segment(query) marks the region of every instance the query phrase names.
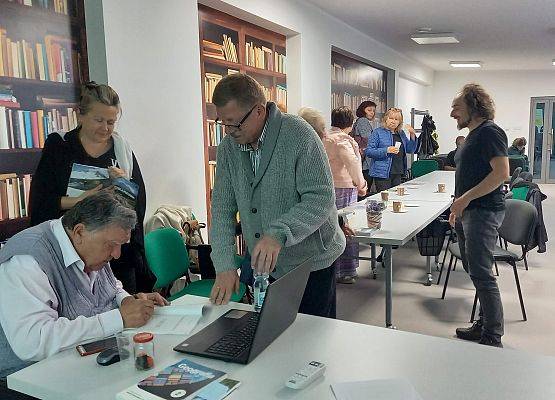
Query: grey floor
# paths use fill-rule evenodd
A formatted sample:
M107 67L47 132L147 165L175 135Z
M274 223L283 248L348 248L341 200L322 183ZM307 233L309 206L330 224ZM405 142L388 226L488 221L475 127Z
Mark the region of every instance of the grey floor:
M512 268L506 264L499 264L500 276L498 280L501 291L505 316L505 334L503 341L505 347L524 350L529 352L547 355L555 355L555 268L552 261L555 256L555 185L543 185L542 190L549 198L543 202L544 218L551 241L547 243L547 253L540 254L534 249L528 256L530 269L526 271L522 262L517 265L528 318L526 322L522 319ZM411 242L405 246L394 251L393 292L393 314L394 324L401 330L458 340L454 335L455 327L468 326L474 295L472 283L460 264L451 275L445 300L441 299L444 278L443 274L441 285L424 286L426 265L426 258L420 256L415 242ZM356 283L351 285L337 284L337 318L377 326L384 326L385 312L383 269L379 266L377 281L371 278L369 261L361 261L358 270L359 277ZM365 247L360 254L369 254L369 250ZM434 276L437 282L438 272L434 269Z

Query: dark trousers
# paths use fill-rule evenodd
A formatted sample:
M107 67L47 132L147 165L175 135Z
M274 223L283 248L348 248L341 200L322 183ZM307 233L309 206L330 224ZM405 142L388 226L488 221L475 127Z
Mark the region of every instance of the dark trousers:
M376 187L376 191L379 192L386 190L390 188L401 184L401 179L403 175L401 174L391 174L388 178L384 179L380 178L374 178L374 182Z
M303 295L299 309L299 313L331 318L336 318L336 268L334 263L330 267L320 270L311 272ZM276 280L270 276L270 283Z
M364 197L366 197L374 193L372 187L374 181L374 177L370 176L369 174L369 170L363 170L363 176L367 183L367 188L368 186L367 192L367 196Z
M300 313L336 319L336 268L334 263L330 267L320 270L311 272L303 296L299 309Z
M498 235L497 230L504 217L505 211L493 211L481 208L466 209L461 219L457 221L455 228L461 253L463 266L468 273L475 287L480 304L480 316L483 326L482 337L486 336L496 341L500 341L504 332L503 309L500 293L492 268L494 260L493 255Z
M0 399L5 400L36 400L36 398L26 395L25 394L8 389L7 385L7 381L6 378L0 378Z

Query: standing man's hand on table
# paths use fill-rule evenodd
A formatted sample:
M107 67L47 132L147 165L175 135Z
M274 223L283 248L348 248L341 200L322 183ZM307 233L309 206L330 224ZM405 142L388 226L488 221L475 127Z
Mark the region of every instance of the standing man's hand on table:
M251 264L253 268L257 273L261 274L263 273L268 274L272 272L276 265L278 256L282 246L274 237L264 235L259 241L254 248L251 257Z
M214 304L219 305L223 305L228 303L233 293L239 293L239 277L235 268L233 270L217 273L216 277L210 296L210 301Z

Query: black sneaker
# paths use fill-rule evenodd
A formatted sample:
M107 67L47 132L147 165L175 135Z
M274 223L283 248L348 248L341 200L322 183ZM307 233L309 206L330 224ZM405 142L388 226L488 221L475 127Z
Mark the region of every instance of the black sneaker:
M474 341L479 341L482 336L482 321L476 321L471 327L465 328L456 328L456 336L461 339L465 340Z
M484 336L479 340L479 344L490 346L494 347L503 348L503 345L501 341L497 339L495 339L489 336Z

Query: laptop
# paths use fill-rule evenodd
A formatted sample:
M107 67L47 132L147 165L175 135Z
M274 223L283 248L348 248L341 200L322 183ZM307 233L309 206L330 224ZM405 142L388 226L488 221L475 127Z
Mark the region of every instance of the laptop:
M179 352L243 364L247 364L251 361L267 347L287 328L295 321L313 263L309 259L274 282L270 284L267 290L264 303L260 313L236 309L232 309L207 326L178 345L173 349Z

